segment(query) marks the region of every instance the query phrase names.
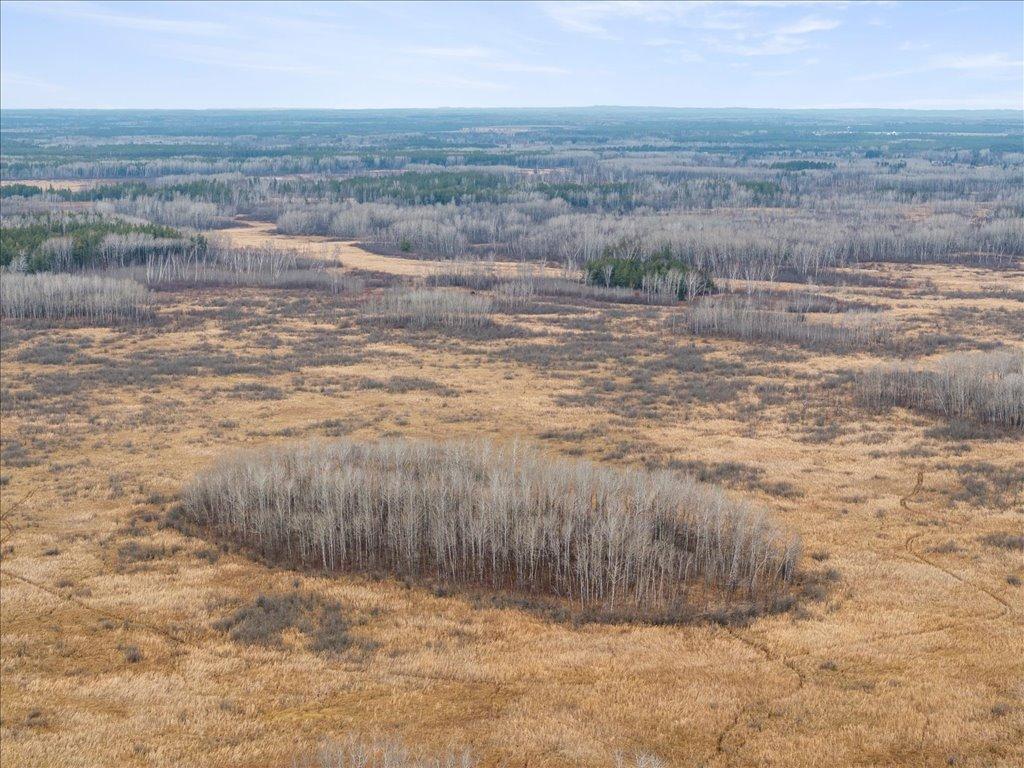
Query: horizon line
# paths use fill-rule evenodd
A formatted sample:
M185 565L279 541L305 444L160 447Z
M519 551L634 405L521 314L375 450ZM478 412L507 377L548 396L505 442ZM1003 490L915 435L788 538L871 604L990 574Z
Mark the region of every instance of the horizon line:
M735 106L677 106L609 104L546 106L440 106L378 107L271 106L179 107L150 106L142 107L120 107L98 106L64 107L39 106L35 107L7 107L0 104L0 111L13 112L47 111L54 112L160 112L212 112L295 111L350 112L423 111L559 111L609 109L685 111L814 112L870 111L888 112L1024 112L1024 105L1017 107L952 107L844 106L761 107Z

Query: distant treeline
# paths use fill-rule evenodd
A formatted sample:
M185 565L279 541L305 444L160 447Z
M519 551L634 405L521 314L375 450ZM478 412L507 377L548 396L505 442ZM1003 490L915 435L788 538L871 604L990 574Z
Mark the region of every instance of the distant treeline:
M634 251L610 278L636 290L635 261L656 263L660 255L679 265L716 279L772 279L781 273L813 280L825 269L868 261L1005 264L1024 256L1024 157L1019 112L781 111L602 109L571 110L159 113L4 112L0 117L3 177L19 181L0 189L4 218L87 214L196 231L230 226L237 215L275 222L282 233L354 239L376 248L440 258L476 257L559 262L583 268L625 241ZM44 179L93 179L86 189L53 189ZM668 275L660 266L640 269L641 275Z
M88 202L111 199L136 199L142 197L150 197L161 200L170 200L180 196L217 203L229 203L237 199L234 189L225 182L202 178L185 182L165 184L157 186L141 182L129 182L110 184L99 184L86 188L73 190L65 188L19 183L15 183L0 187L0 198L27 197L45 196L50 198L68 202Z

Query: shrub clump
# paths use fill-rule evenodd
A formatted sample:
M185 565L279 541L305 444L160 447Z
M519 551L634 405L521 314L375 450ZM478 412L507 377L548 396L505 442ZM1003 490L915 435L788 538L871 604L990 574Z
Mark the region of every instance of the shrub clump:
M667 247L652 255L618 255L614 249L607 249L603 255L586 263L584 269L588 283L609 288L615 287L641 291L648 296L683 300L712 293L717 289L709 274L695 268L685 260L672 255Z
M400 327L424 328L437 327L456 329L482 328L492 324L493 303L489 298L455 290L433 289L412 289L399 288L389 290L368 302L367 307L370 316L385 324Z
M315 652L328 654L341 652L351 645L352 641L348 634L349 625L339 604L324 600L315 595L292 591L291 592L259 594L254 600L239 607L232 613L216 621L213 628L227 633L233 641L245 644L272 646L281 646L283 633L291 629L298 630L309 638L309 648Z
M1005 532L997 532L982 536L980 540L985 544L991 546L1011 550L1024 551L1024 534L1016 534Z
M780 530L752 505L731 499L716 488L673 473L604 468L585 461L557 460L520 445L399 441L362 444L345 441L305 443L248 452L224 459L196 477L185 491L183 509L197 523L248 546L267 557L326 569L373 571L569 599L588 611L672 619L692 615L697 600L718 606L739 597L755 605L773 603L792 580L800 548L797 538Z
M75 319L97 324L111 324L128 321L139 321L150 315L152 305L151 296L145 287L132 280L93 275L4 273L0 278L0 316L12 319L39 319L61 322Z
M861 400L871 408L899 406L935 413L947 418L992 424L1019 429L1024 428L1024 350L998 350L990 352L956 353L941 357L929 366L919 368L909 364L885 364L868 370L859 377L858 390Z
M711 335L747 341L766 341L791 343L806 347L844 350L863 347L883 340L887 328L869 313L846 313L834 321L808 322L804 315L766 309L755 303L739 300L703 301L687 310L685 321L691 332L698 335Z

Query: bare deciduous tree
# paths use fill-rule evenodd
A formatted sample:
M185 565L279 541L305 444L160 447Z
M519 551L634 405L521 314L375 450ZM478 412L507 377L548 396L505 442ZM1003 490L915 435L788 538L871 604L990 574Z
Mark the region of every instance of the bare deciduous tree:
M760 510L682 475L604 468L585 461L558 460L518 445L392 441L370 444L345 442L309 443L245 453L225 459L197 477L183 495L189 517L267 555L333 569L384 569L394 573L564 597L591 609L627 609L653 615L682 615L697 595L769 600L792 580L799 551L799 540L774 526Z

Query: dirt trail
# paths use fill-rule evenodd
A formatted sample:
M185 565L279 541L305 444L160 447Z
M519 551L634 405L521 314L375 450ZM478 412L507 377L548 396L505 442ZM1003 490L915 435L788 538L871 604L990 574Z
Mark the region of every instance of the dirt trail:
M759 653L766 662L776 662L781 664L796 677L790 690L780 697L754 700L740 707L733 718L718 735L716 741L715 752L712 758L712 764L723 760L725 765L731 765L737 749L743 745L743 739L730 747L729 740L739 729L744 718L756 710L764 710L769 718L773 710L777 709L781 703L795 697L806 685L806 675L795 662L793 657L780 656L767 645L754 639L747 637L730 627L726 627L727 632L738 641Z
M995 613L987 616L980 616L970 620L975 621L981 620L992 621L1009 616L1015 613L1009 601L990 589L971 579L966 578L945 567L931 559L926 557L913 546L914 542L925 535L921 532L910 535L904 543L905 550L915 561L935 569L958 582L986 596L1001 606Z
M199 644L174 633L170 630L155 623L136 618L126 614L97 607L69 594L65 594L29 577L16 573L4 568L0 568L0 575L16 580L33 587L47 594L56 599L76 606L101 617L115 621L122 624L130 624L141 630L150 632L161 636L177 644L184 645L197 649L202 648Z
M224 239L233 246L243 247L272 246L299 250L312 256L339 261L344 268L381 272L402 276L423 277L438 271L452 267L453 261L420 259L370 253L353 242L312 235L288 235L277 232L275 223L238 219L238 227L217 231L213 237ZM515 275L522 265L517 262L495 261L490 263L499 274ZM560 268L543 267L543 274L550 276L562 276L564 272Z

